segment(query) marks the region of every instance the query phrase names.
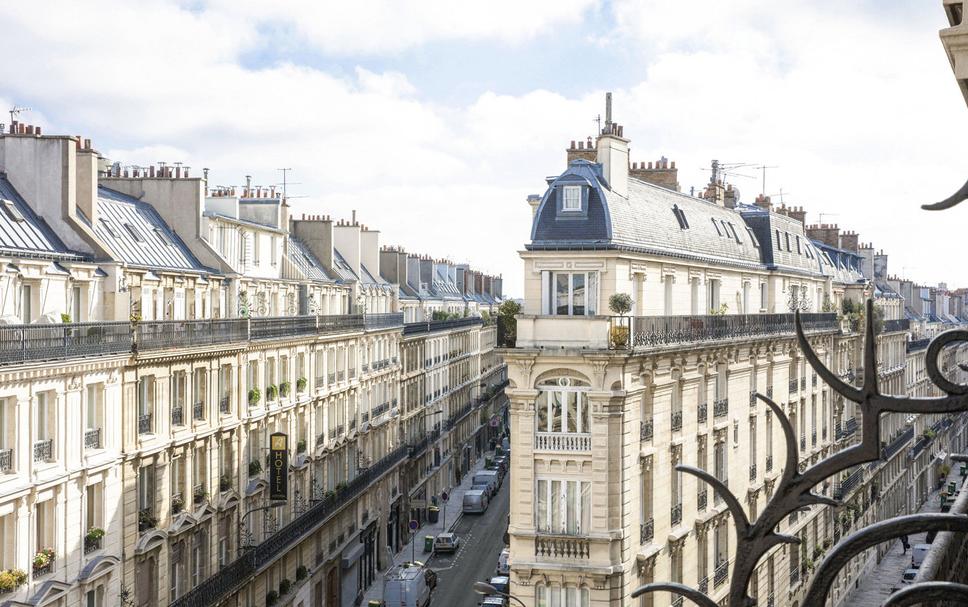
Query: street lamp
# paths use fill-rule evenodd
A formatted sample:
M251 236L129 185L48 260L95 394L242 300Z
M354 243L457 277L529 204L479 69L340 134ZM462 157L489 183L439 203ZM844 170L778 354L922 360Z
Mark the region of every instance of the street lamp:
M496 595L505 597L516 601L521 604L522 607L527 607L525 603L520 599L510 594L499 592L493 585L480 581L474 583L473 588L476 593L483 595Z

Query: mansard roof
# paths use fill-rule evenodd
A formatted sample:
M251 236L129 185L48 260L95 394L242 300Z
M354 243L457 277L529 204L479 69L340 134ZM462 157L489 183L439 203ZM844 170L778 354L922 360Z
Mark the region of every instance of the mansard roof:
M327 273L322 264L304 244L295 238L289 236L288 241L287 255L291 263L307 278L313 280L329 282L333 282L333 280Z
M26 256L37 256L61 258L79 258L79 255L69 250L43 219L36 214L4 175L0 173L0 227L0 251Z

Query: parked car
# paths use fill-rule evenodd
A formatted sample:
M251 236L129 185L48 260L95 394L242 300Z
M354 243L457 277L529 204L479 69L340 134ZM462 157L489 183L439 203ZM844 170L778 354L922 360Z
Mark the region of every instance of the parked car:
M383 604L404 607L427 607L430 603L433 586L428 582L428 574L433 574L435 586L436 574L425 567L416 563L409 563L393 567L386 572L383 593Z
M475 474L472 480L472 485L479 485L486 484L489 488L489 496L496 494L500 486L500 479L497 470L483 470L476 473Z
M474 490L470 490L464 493L462 505L462 512L467 513L479 514L485 512L488 506L489 502L486 486L482 489Z
M901 582L903 584L909 584L913 583L918 573L918 569L910 568L904 571L902 575Z
M492 586L499 592L504 594L508 594L509 590L509 576L497 576L490 578L488 583Z
M453 533L448 532L437 535L434 541L434 552L439 553L455 553L459 546L459 537Z
M509 575L510 569L510 553L508 548L506 548L500 553L496 571L497 575L501 576L505 576Z
M912 551L912 568L918 569L923 562L924 558L931 546L931 544L922 543L920 544L914 544Z

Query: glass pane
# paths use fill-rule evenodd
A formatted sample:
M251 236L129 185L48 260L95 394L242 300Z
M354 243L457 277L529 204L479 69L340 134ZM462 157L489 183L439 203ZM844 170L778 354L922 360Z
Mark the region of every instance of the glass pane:
M565 588L566 594L566 607L577 607L577 587L570 586Z
M580 596L581 600L581 607L589 607L590 603L590 590L586 587L582 587Z
M555 274L556 294L556 314L561 315L569 315L569 301L568 297L569 285L569 274L564 273L562 274Z
M566 531L570 534L578 534L578 522L577 518L578 512L578 508L577 481L568 481L566 484L567 495L566 508Z
M598 285L598 276L597 272L590 272L588 275L588 281L587 290L588 294L586 312L589 315L597 315Z
M547 531L548 527L548 512L547 481L543 480L537 480L537 522L536 524L538 531Z
M547 591L544 585L540 584L536 586L536 607L548 607L547 598Z
M562 494L561 481L551 481L551 502L550 507L551 523L551 531L556 533L562 531L562 523L561 508Z
M551 424L552 422L551 431L554 432L562 432L562 399L563 393L555 391L557 392L550 392L549 397L551 400Z
M581 421L579 431L584 433L590 432L590 420L588 404L584 394L580 392L577 394L580 417Z
M574 433L579 431L577 424L578 422L578 413L577 402L578 394L575 392L566 392L564 395L567 401L566 421L567 427L566 431L569 432Z
M591 493L590 491L591 487L591 482L580 482L581 494L581 513L579 533L588 533L590 529L590 521L591 505L590 501Z
M561 607L561 590L560 586L555 585L550 587L550 607Z
M540 392L536 402L537 424L537 431L542 432L549 432L548 407L549 392Z
M585 273L576 273L572 275L572 313L575 315L585 315Z

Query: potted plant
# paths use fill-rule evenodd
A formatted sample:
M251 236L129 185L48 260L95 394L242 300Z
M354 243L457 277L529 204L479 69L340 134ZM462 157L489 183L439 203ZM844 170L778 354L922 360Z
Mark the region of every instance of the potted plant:
M296 452L300 454L305 452L306 450L306 440L304 439L300 439L297 441Z
M250 406L256 405L261 399L261 393L259 388L251 388L248 392L248 402Z
M299 377L296 382L296 387L298 392L302 392L306 389L308 382L306 377Z
M279 384L279 394L283 397L288 397L290 392L291 384L288 380Z
M208 492L203 489L195 492L193 496L194 504L199 504L205 501L208 497Z
M219 491L227 491L231 489L232 485L232 481L231 477L227 474L223 474L219 480Z
M262 469L261 461L257 460L251 460L248 467L249 476L255 476L261 473Z
M278 394L278 389L276 385L272 384L267 386L266 393L267 401L271 401L275 400Z
M4 593L13 591L27 581L27 573L20 569L9 569L0 571L0 592Z
M282 596L288 593L291 588L291 582L288 578L284 578L280 581L279 588L279 595Z
M35 571L46 568L54 561L55 553L52 548L44 548L36 553L32 561L33 567Z
M172 498L171 502L171 506L172 512L176 514L182 511L184 506L184 502L182 498L177 496Z
M266 595L266 606L271 607L277 602L279 595L275 590L270 590Z
M609 297L608 305L611 312L621 317L617 323L613 322L609 333L610 344L613 349L627 349L629 345L630 328L624 317L631 311L633 303L632 297L625 293L615 293Z
M296 571L296 581L300 581L306 578L308 574L308 570L306 566L300 565Z
M65 324L70 323L72 322L71 315L65 313L61 313L60 318L61 316L61 322Z
M139 530L142 531L156 527L158 521L157 517L153 516L150 509L145 508L139 511Z

